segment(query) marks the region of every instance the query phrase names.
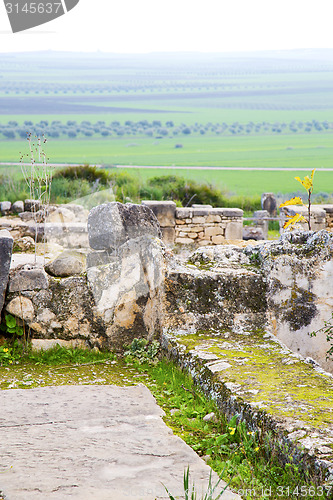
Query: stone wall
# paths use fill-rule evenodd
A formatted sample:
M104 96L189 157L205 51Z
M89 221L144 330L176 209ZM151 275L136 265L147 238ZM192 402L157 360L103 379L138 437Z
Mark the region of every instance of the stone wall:
M44 262L39 255L13 254L5 305L5 310L24 323L31 339L33 347L53 345L55 338L65 345L95 347L120 351L136 337L144 337L150 340L160 334L162 322L161 307L163 300L164 264L163 256L164 248L157 219L149 208L140 205L113 203L97 206L90 211L88 221L83 232L74 230L83 223L53 223L55 230L46 248L56 246L58 256L50 260L50 254L46 253ZM8 253L8 245L14 244L11 235L7 232L0 237L1 262ZM7 283L11 250L3 274L4 293ZM37 243L38 249L45 246L41 243ZM70 226L73 230L63 231Z
M225 242L228 240L235 240L242 239L243 213L242 209L232 208L214 208L210 205L192 205L192 207L181 208L177 208L175 203L170 201L163 201L159 202L153 201L142 201L143 204L150 207L156 215L161 227L163 237L163 241L167 244L179 244L181 245L190 244L198 246L217 245Z
M309 335L323 327L325 321L332 320L333 304L333 234L325 230L316 232L310 231L284 233L279 240L265 243L247 249L250 259L256 262L267 284L267 311L268 327L273 334L296 353L312 358L328 371L333 372L333 360L325 358L330 345L324 332L319 333L314 338Z
M333 232L333 204L324 204L319 206L324 209L326 214L326 229Z

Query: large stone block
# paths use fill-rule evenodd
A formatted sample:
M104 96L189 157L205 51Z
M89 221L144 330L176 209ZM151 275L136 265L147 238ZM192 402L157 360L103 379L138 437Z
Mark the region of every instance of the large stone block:
M206 227L204 231L205 232L205 236L208 237L222 235L223 231L223 229L218 226L209 226L211 227Z
M88 227L89 243L91 247L96 250L106 250L119 247L130 239L145 236L161 237L160 227L157 218L148 206L142 205L128 204L124 205L118 202L111 202L92 208L88 217Z
M24 211L29 212L36 212L41 208L41 204L39 200L30 199L26 199L24 202Z
M138 238L129 240L117 250L117 260L105 265L87 268L87 275L89 287L93 295L97 314L104 323L109 347L121 349L132 341L134 337L141 336L150 339L159 334L162 323L162 302L164 278L163 243L154 237L142 236Z
M11 262L13 243L13 239L8 230L1 230L0 233L0 314L4 303L5 295L9 277L10 264Z
M11 207L11 202L9 201L2 201L4 202L0 202L0 209L1 215L8 215L10 213Z
M225 238L229 240L233 240L242 239L243 235L242 232L243 226L242 222L228 222L225 231ZM233 209L236 210L238 209Z
M176 209L176 218L179 219L183 219L192 218L192 209L187 207L180 207Z
M270 216L276 216L277 212L277 203L275 195L272 193L263 193L261 199L261 205L263 210L267 210Z
M194 205L196 206L192 206L193 210L193 218L195 217L199 217L201 216L206 217L210 214L212 207L211 205Z
M71 276L82 273L85 268L85 259L83 255L76 252L66 251L61 254L54 260L45 266L46 271L51 275L57 277L66 277Z
M48 279L44 269L28 264L15 269L11 271L8 288L9 292L20 292L29 290L46 289L48 288Z
M167 245L173 245L175 240L175 229L172 227L163 227L161 228L162 236L162 241Z
M12 205L11 209L12 213L17 214L24 212L24 202L20 200L17 201L12 204Z
M174 227L175 225L176 204L172 201L156 201L142 200L142 204L149 207L155 215L161 227L161 228L168 227Z
M262 227L245 226L243 228L243 240L257 240L255 241L264 240L265 236Z
M34 307L32 301L26 297L18 296L14 298L7 304L6 309L7 312L12 315L27 322L27 323L31 322L34 316Z

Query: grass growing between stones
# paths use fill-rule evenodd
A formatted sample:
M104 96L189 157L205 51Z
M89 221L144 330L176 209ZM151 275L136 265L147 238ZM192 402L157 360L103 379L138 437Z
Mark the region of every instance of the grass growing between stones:
M329 498L320 486L315 486L308 477L299 470L296 464L291 463L282 465L274 454L268 454L263 444L256 434L247 429L244 423L237 425L235 418L228 422L219 412L214 402L207 399L194 384L191 378L169 362L162 361L156 366L141 367L149 374L149 379L146 384L154 395L158 403L166 411L165 422L188 444L219 474L223 473L223 479L230 482L230 487L241 495L245 500L264 499L273 499L295 497L309 498ZM203 417L213 413L208 419Z
M164 418L167 425L199 454L220 475L224 470L223 479L230 482L230 487L247 500L288 498L300 497L308 499L319 498L329 498L320 487L313 485L309 479L300 472L295 464L280 465L274 456L267 456L263 444L254 433L247 429L244 424L237 425L235 419L228 422L219 414L215 403L207 399L194 384L191 378L170 362L164 360L149 363L127 357L127 362L111 353L56 347L48 351L26 353L9 365L0 367L0 389L26 389L50 385L128 385L143 383L149 388L166 414Z

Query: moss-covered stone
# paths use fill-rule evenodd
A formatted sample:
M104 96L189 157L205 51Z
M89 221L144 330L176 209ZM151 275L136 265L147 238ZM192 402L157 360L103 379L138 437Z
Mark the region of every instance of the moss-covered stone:
M278 449L282 460L287 462L292 455L294 461L318 479L333 472L333 452L331 448L333 444L333 378L321 370L317 370L264 331L259 330L238 334L233 331L199 331L195 334L182 333L164 335L164 345L169 353L191 372L195 379L209 395L216 399L222 411L231 418L234 414L245 420L253 430L258 430L268 441L271 449Z

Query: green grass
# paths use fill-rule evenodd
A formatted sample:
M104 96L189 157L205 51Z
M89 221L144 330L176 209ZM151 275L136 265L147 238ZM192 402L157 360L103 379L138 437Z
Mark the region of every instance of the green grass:
M236 171L204 170L191 170L185 169L181 170L165 169L148 169L140 168L139 170L129 169L124 169L130 173L138 175L142 185L148 179L156 176L169 175L175 175L201 182L209 183L218 187L225 192L232 194L252 196L259 195L264 192L272 192L276 194L298 193L300 192L299 185L294 178L296 176L304 177L304 172L292 171ZM314 194L323 193L333 193L333 172L322 172L319 170L316 171ZM300 193L301 197L305 193Z
M267 449L265 442L243 424L237 424L235 419L228 422L219 412L214 402L207 399L194 384L192 379L171 363L165 360L148 364L141 364L142 350L139 345L138 358L127 356L125 365L123 358L117 358L111 353L102 353L86 350L56 347L48 351L28 352L22 356L22 350L17 351L18 355L13 357L14 363L0 368L1 389L21 388L25 389L49 385L102 384L132 385L139 382L146 384L166 413L164 420L171 428L201 456L205 456L208 463L220 475L224 470L223 479L229 482L235 491L252 489L251 497L243 496L252 500L276 500L280 498L277 486L293 489L301 485L309 489L312 483L310 478L304 476L295 464L281 465L273 450ZM206 422L202 418L213 411L216 417ZM265 495L261 491L270 489L272 493ZM324 495L315 497L325 499ZM309 495L303 498L313 498Z
M210 136L197 137L181 135L171 138L160 139L136 137L96 139L92 138L59 140L49 140L47 146L47 153L52 162L85 163L120 165L199 166L281 168L285 167L294 168L333 168L333 145L332 134L309 134L273 136L240 136L236 137ZM19 152L26 149L25 141L3 141L1 143L1 150L0 161L17 162L20 157ZM182 144L183 148L175 149L175 144Z
M63 58L56 54L17 55L14 60L6 55L0 56L0 66L3 76L0 85L0 96L4 106L0 114L0 123L16 120L21 124L27 119L36 123L41 120L78 121L119 121L160 120L163 124L170 119L177 125L184 123L188 125L214 123L283 122L315 120L333 122L333 67L328 55L319 54L318 62L314 55L308 57L296 51L292 58L287 54L262 56L252 55L250 59L238 56L198 55L194 58L190 55L166 55L124 56L124 61L110 55L67 57ZM204 166L278 168L333 168L333 132L325 132L268 134L262 131L257 135L242 136L191 135L181 135L160 140L137 136L100 138L54 139L49 141L47 151L51 162L103 164L108 165ZM241 194L259 194L264 191L295 192L293 173L252 173L201 171L177 171L188 178L211 182L224 189ZM8 141L0 140L0 161L16 162L25 146L24 140ZM332 191L332 178L330 173L318 173L316 191ZM25 112L17 98L23 96L31 112ZM57 104L44 113L44 105L56 98ZM140 175L144 178L157 173L141 170ZM182 144L183 148L175 149L175 144Z

